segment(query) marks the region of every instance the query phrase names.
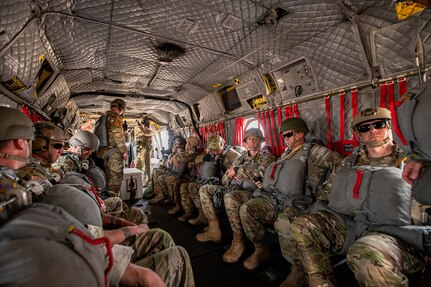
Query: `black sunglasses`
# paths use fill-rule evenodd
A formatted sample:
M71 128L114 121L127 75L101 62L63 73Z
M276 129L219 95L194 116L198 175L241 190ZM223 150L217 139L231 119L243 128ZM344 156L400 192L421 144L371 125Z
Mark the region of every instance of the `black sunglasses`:
M375 129L381 129L387 127L387 121L383 120L375 122L363 124L356 127L356 130L361 133L365 133L370 131L372 125L374 128Z
M58 150L63 148L64 147L63 143L55 143L51 145L53 148Z
M289 132L282 134L283 138L289 138L293 136L294 134L294 132L292 131L290 132Z

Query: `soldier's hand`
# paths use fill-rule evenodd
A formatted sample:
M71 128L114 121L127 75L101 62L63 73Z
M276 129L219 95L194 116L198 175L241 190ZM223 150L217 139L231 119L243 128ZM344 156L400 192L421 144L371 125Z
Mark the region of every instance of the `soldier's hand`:
M228 170L227 168L226 175L230 178L234 178L236 174L235 170L233 168L229 168Z
M421 162L413 160L410 160L404 168L403 171L402 176L405 181L410 184L413 184L414 180L416 180L420 174L421 172L425 167L425 165Z
M264 188L263 187L263 185L261 181L256 181L254 182L256 186L260 189Z
M137 229L137 233L135 234L141 234L146 232L150 230L150 229L147 224L141 224L136 226Z
M123 159L126 160L128 159L128 152L124 152L126 153L123 153Z
M194 164L193 162L189 162L188 165L189 170L190 169L193 168Z
M178 167L180 165L178 160L175 158L173 158L172 161L172 163L174 167Z

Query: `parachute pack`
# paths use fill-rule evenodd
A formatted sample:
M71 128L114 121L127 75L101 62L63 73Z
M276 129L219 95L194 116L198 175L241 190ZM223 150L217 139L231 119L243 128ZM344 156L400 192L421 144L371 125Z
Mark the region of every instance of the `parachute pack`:
M100 117L99 118L96 122L94 128L93 132L98 138L100 142L99 146L99 150L101 148L105 148L109 146L108 132L106 123L108 114L106 113Z

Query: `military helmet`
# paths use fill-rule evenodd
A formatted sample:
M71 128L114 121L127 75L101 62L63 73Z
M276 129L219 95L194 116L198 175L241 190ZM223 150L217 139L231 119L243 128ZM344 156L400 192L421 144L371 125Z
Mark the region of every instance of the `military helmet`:
M194 136L189 136L186 141L188 144L194 147L197 147L198 146L200 142L199 138L198 138Z
M286 131L292 130L296 132L300 132L305 134L310 132L307 124L302 118L294 117L295 118L290 118L283 121L279 129L279 132L282 133Z
M172 143L172 147L176 145L183 146L185 146L186 142L186 140L181 136L175 136L174 138L173 136Z
M69 140L69 144L72 146L77 146L87 148L93 150L94 150L98 149L100 142L97 136L94 134L88 131L77 131Z
M126 109L126 105L125 101L119 98L116 98L118 99L113 100L110 105L110 107L116 106L116 107L120 108L120 107L125 110Z
M25 139L32 140L34 137L34 126L32 122L28 117L18 110L13 108L5 107L0 106L0 123L1 121L0 130L0 140Z
M263 140L264 138L263 134L261 130L257 128L251 128L247 130L246 130L244 134L244 142L246 141L248 137L255 137L259 138Z
M39 137L48 139L50 141L58 141L65 142L67 141L64 130L58 126L52 123L46 122L39 122L35 124L35 137Z
M225 141L221 136L217 135L214 135L210 137L207 142L207 148L210 150L216 150L221 149L224 147L225 143Z
M355 116L352 123L352 128L355 129L359 124L370 121L375 120L382 119L391 120L391 113L388 109L378 107L380 108L368 108L362 111Z

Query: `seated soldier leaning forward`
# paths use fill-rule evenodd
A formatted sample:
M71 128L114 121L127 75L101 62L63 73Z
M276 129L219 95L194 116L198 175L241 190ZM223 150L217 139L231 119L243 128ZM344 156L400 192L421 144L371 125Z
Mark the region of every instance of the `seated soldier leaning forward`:
M208 219L209 227L204 233L197 234L197 240L203 242L209 241L220 242L222 236L216 211L213 197L223 195L225 208L233 233L233 238L231 246L223 256L223 260L227 262L234 262L234 257L237 252L237 247L242 239L239 214L237 212L239 209L240 205L252 198L252 193L257 187L254 182L258 178L262 178L265 170L271 163L275 161L275 157L269 153L262 153L260 147L264 139L262 132L259 129L253 128L246 131L244 135L244 140L248 149L241 156L236 159L232 165L226 172L227 176L231 179L230 186L221 190L221 192L216 193L217 189L207 188L204 185L200 190L200 194L202 206L204 213Z
M193 225L207 224L207 220L203 212L199 195L200 188L205 185L211 185L216 187L221 185L223 175L232 164L236 158L241 155L231 147L225 144L225 140L220 135L215 135L210 137L206 143L207 145L208 153L204 153L196 159L195 164L197 171L197 179L192 182L182 184L180 188L181 202L184 212L182 216L177 219L180 221L187 221ZM199 211L198 216L194 219L190 219L193 215L193 208L196 207Z
M189 257L187 253L182 247L176 246L169 234L159 229L150 230L146 224L135 225L124 220L106 222L104 217L102 218L96 202L82 192L70 185L58 184L50 188L42 198L42 202L47 203L61 207L74 216L83 224L87 226L95 238L107 237L113 245L113 251L115 262L112 270L109 275L110 284L115 286L119 283L123 286L165 286L194 286L193 274ZM108 223L117 227L117 229L103 230L102 226Z
M105 286L105 272L106 263L101 247L85 241L92 236L81 223L59 207L40 204L32 204L32 194L39 194L44 190L40 182L23 180L16 175L16 170L25 166L31 154L31 142L34 136L34 125L23 113L15 109L0 106L0 181L0 202L2 206L0 210L0 251L2 255L0 259L0 286L46 286L48 281L57 286Z
M179 138L173 143L172 152L162 167L157 169L154 169L152 179L154 184L152 185L155 195L156 196L152 199L148 201L153 204L158 203L162 203L169 200L169 196L164 183L166 177L166 173L170 173L172 169L173 165L173 159L177 155L175 154L180 153L184 150L185 146L185 141L183 138Z
M181 208L181 198L179 192L179 184L188 181L193 180L196 176L196 172L193 166L194 161L198 155L197 149L200 143L200 139L194 136L189 136L186 141L186 148L185 152L177 155L173 160L173 174L168 175L165 180L165 183L171 200L175 206L168 211L169 214L175 214L179 212Z
M241 205L239 209L240 223L239 228L254 245L255 249L254 253L244 261L243 266L250 270L257 269L264 261L269 261L271 257L269 249L264 242L265 231L264 223L275 220L280 213L276 226L277 230L285 230L284 222L280 218L286 218L289 225L300 214L308 212L326 181L329 174L342 161L342 155L306 140L306 134L310 133L306 122L300 118L291 118L283 121L279 131L283 136L287 148L278 160L267 168L262 181L255 182L258 187L253 194L253 198ZM231 262L236 262L244 252L245 244L241 237L236 246L236 252L232 253ZM282 252L285 248L286 237L289 233L279 232Z
M52 165L51 169L52 173L58 173L62 179L59 182L74 186L90 195L94 199L98 201L102 211L107 214L125 219L130 222L137 224L145 224L149 221L143 210L136 207L129 207L118 197L111 197L106 199L102 202L98 195L101 189L94 183L100 181L94 181L89 178L90 170L89 157L93 151L98 149L99 143L99 139L93 133L86 131L77 131L69 140L69 149Z
M396 226L409 225L411 221L410 214L411 191L409 185L401 178L401 152L392 142L392 136L390 128L391 120L390 112L382 107L362 111L353 119L353 127L361 146L342 161L341 165L331 174L332 188L327 198L328 206L322 205L312 213L301 215L294 220L290 227L291 236L290 249L285 251L294 263L291 272L281 286L303 286L308 275L308 283L310 287L336 285L330 259L331 255L345 253L353 242L360 238L350 249L348 257L349 264L362 286L408 286L405 274L413 274L422 270L425 262L423 256L413 247L394 237L378 233L363 234L372 227L383 225ZM369 252L371 250L380 252Z

